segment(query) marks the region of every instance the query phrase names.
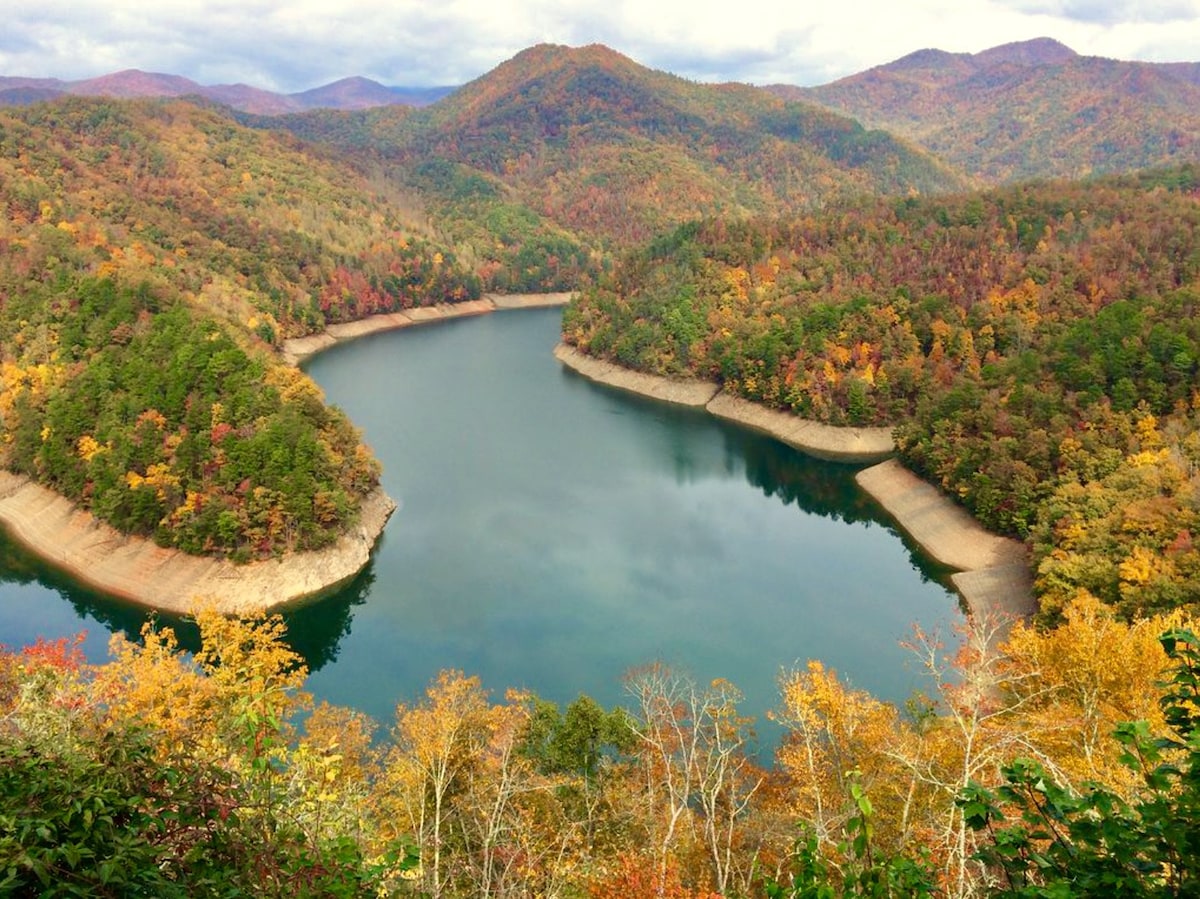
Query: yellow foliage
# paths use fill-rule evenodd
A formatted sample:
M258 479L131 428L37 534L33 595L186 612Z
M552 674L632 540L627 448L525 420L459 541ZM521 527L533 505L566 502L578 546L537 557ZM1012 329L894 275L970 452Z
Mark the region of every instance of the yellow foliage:
M132 491L144 486L149 487L155 490L156 496L161 500L166 500L168 490L179 486L180 482L179 477L172 473L169 465L164 463L155 463L148 467L146 475L141 475L135 471L126 472L125 479L128 486Z
M89 462L97 455L105 451L109 448L101 444L90 435L84 433L77 442L77 450L78 454L85 462Z
M903 742L896 709L861 691L850 690L840 682L835 673L816 660L808 662L805 670L787 672L780 681L782 708L772 716L789 730L776 759L792 782L792 814L813 823L821 840L833 840L839 827L853 810L848 803L848 774L858 772L864 788L876 805L886 807L895 797L892 790L900 788L896 762L888 755Z
M215 743L214 713L216 699L212 684L184 659L173 631L166 628L160 630L147 623L142 630L142 642L139 646L116 633L110 640L111 662L98 669L97 678L102 694L107 697L107 713L109 722L138 721L155 737L160 755L164 758L189 754L204 756L213 750Z
M1118 564L1118 572L1122 583L1134 586L1143 586L1161 577L1164 573L1164 566L1169 564L1157 554L1140 545L1135 545L1131 550L1129 555Z
M1082 588L1063 610L1063 623L1050 631L1019 623L1012 631L1006 645L1006 688L1014 696L1028 739L1039 755L1076 785L1095 778L1129 794L1138 780L1119 761L1120 745L1110 737L1118 722L1147 720L1156 733L1165 728L1158 702L1158 684L1168 661L1157 639L1168 627L1187 626L1179 613L1150 617L1131 624L1117 619L1109 608Z
M1135 432L1143 452L1158 449L1163 446L1163 437L1158 428L1157 418L1153 414L1147 413L1137 419Z

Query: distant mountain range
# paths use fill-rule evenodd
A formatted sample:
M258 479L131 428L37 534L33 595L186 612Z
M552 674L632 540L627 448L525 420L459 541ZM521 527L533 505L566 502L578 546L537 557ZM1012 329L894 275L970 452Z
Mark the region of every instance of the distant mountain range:
M128 70L82 81L0 76L0 105L28 104L66 94L127 98L201 96L250 116L287 117L290 131L339 143L373 144L388 155L437 155L535 190L546 213L573 225L611 216L612 184L649 188L639 233L677 217L673 202L704 212L739 209L758 211L801 193L816 203L839 192L838 185L868 190L1002 183L1041 177L1078 177L1200 160L1200 62L1153 64L1083 56L1053 39L1041 38L968 54L926 49L821 87L698 84L645 68L607 47L534 46L464 87L389 87L359 76L294 94L275 93L243 84L204 86L181 76ZM574 189L555 199L564 167L587 170L594 196L582 199ZM380 111L374 119L304 119L330 112Z
M821 87L771 86L776 96L813 102L914 141L972 177L991 184L1040 177L1078 177L1200 159L1200 63L1142 63L1083 56L1049 37L999 46L973 55L926 49Z
M0 105L23 105L50 99L63 94L123 98L201 96L243 112L265 115L278 115L320 108L361 109L397 104L419 107L432 103L453 91L455 87L389 87L364 77L350 77L303 92L282 94L242 84L205 86L178 75L145 72L131 69L89 79L70 81L48 78L0 76Z

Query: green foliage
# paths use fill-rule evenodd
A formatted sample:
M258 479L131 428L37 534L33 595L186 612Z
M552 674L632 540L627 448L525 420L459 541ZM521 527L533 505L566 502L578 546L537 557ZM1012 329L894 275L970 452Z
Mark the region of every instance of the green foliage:
M360 450L358 434L341 412L325 407L318 391L305 377L239 345L226 328L146 288L122 288L110 279L85 279L62 287L29 319L13 324L14 344L25 352L9 364L9 377L0 393L11 400L11 410L1 423L8 464L84 506L121 531L148 536L193 553L216 553L246 558L327 545L354 520L359 499L377 483L378 465ZM46 373L36 384L21 374L31 368ZM33 359L42 352L54 360L37 369ZM31 335L40 335L45 345L35 350Z
M620 707L607 712L590 697L581 695L561 712L556 704L536 697L530 699L532 710L520 748L521 753L534 761L542 772L548 774L569 774L590 780L596 777L602 759L627 751L632 748L634 736L627 713Z
M262 838L264 810L254 806L223 771L209 767L167 765L156 758L149 743L136 733L110 732L70 752L5 740L0 748L0 893L52 897L193 897L237 895L359 897L376 879L353 840L335 840L314 848L278 822L267 841Z
M862 897L872 899L921 899L938 894L935 873L927 861L911 859L902 855L881 854L872 843L875 812L856 776L849 781L849 792L855 811L844 823L844 838L834 849L835 862L819 850L819 842L815 833L807 832L796 842L791 859L791 870L783 880L767 878L764 889L768 899L841 899L845 897Z
M995 895L1022 897L1185 897L1200 891L1200 735L1200 638L1188 630L1165 633L1161 642L1174 665L1161 702L1172 735L1158 739L1142 721L1120 725L1113 737L1123 748L1122 761L1142 779L1143 788L1136 798L1126 801L1101 784L1089 784L1078 794L1059 785L1040 763L1020 758L1004 768L1004 784L994 791L974 784L958 801L969 826L987 833L989 842L978 856L1004 878Z

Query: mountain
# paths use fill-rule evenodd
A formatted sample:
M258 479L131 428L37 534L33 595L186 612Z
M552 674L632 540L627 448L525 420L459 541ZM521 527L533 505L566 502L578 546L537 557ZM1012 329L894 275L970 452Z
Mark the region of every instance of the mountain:
M264 115L279 115L320 108L359 109L396 104L425 106L453 91L454 87L388 87L366 78L352 77L302 92L283 94L243 84L221 85L203 85L181 76L130 69L89 79L66 81L53 78L33 78L14 76L0 76L0 106L25 105L65 94L119 98L170 98L191 95L204 97L242 112Z
M477 201L481 192L499 203L522 206L521 216L541 218L609 249L642 240L683 220L702 215L734 215L807 210L862 193L934 192L964 186L964 180L925 151L810 103L789 102L752 86L699 84L643 66L607 47L539 45L524 51L433 105L399 117L386 110L319 118L300 116L278 123L308 138L371 151L405 167L435 200L451 201L450 217L465 218L463 201L470 200L470 218L488 218Z
M912 140L982 182L997 183L1039 177L1076 177L1191 161L1200 158L1200 63L1154 64L1082 56L1049 37L999 46L976 54L956 54L926 49L818 88L771 87L779 97L808 100Z
M388 87L369 79L355 76L347 78L310 90L289 95L290 99L296 102L303 109L327 108L336 109L364 109L401 103L410 106L424 106L439 100L456 89L451 86L423 88Z

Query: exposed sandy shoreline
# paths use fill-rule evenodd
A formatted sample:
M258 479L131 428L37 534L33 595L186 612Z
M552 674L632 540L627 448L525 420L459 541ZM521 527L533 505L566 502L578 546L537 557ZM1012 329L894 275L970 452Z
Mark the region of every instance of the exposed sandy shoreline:
M715 416L768 434L791 446L817 458L850 463L877 462L891 457L896 452L891 428L877 427L837 427L804 419L792 414L767 408L745 399L721 392L708 403L707 410Z
M328 592L352 579L367 563L372 549L396 504L379 488L363 501L359 524L333 546L323 550L292 554L282 559L237 565L225 560L186 554L177 550L163 548L147 539L123 535L56 493L9 472L0 472L0 520L17 541L76 579L113 596L161 610L185 615L199 602L209 602L228 615L269 610Z
M711 414L767 434L817 458L854 463L875 462L879 463L856 474L856 482L894 517L898 525L935 560L959 571L950 578L973 615L997 614L1007 620L1032 615L1036 610L1027 548L1018 541L990 533L956 503L893 459L895 447L890 428L839 428L805 420L720 392L717 385L702 381L670 379L636 372L593 358L561 343L555 350L556 357L568 367L598 382L665 401L705 407Z
M282 349L283 358L293 365L340 342L379 332L403 328L432 321L485 314L500 310L562 306L567 304L573 294L569 292L539 294L485 294L480 300L413 308L393 313L381 314L352 322L330 325L323 333L285 340Z
M281 559L236 565L228 561L163 548L147 539L122 535L60 495L19 476L0 470L0 523L20 544L76 579L110 595L164 611L185 614L202 600L229 614L269 610L327 593L348 582L367 565L371 552L397 504L379 488L363 501L359 524L331 547L321 551L290 554ZM496 310L566 305L572 294L487 295L478 301L413 309L334 326L321 334L284 342L283 359L293 364L336 343L375 332L449 318L490 313Z
M705 407L719 391L718 385L697 379L673 379L651 375L625 368L619 365L589 356L568 345L560 343L554 348L554 355L562 363L590 380L623 390L674 404L698 407Z
M902 529L934 559L959 571L951 578L973 616L998 615L1005 619L1028 617L1038 610L1033 594L1028 550L1021 542L988 532L971 515L936 488L923 480L893 459L860 471L856 476L857 483L892 515Z
M723 393L716 383L695 379L674 379L637 372L607 361L596 359L566 344L559 344L554 351L556 357L565 365L591 380L649 397L679 404L706 408L711 414L728 421L763 432L810 455L833 461L852 462L873 462L888 458L896 451L889 428L840 428L805 420L793 415L768 409L750 401Z

